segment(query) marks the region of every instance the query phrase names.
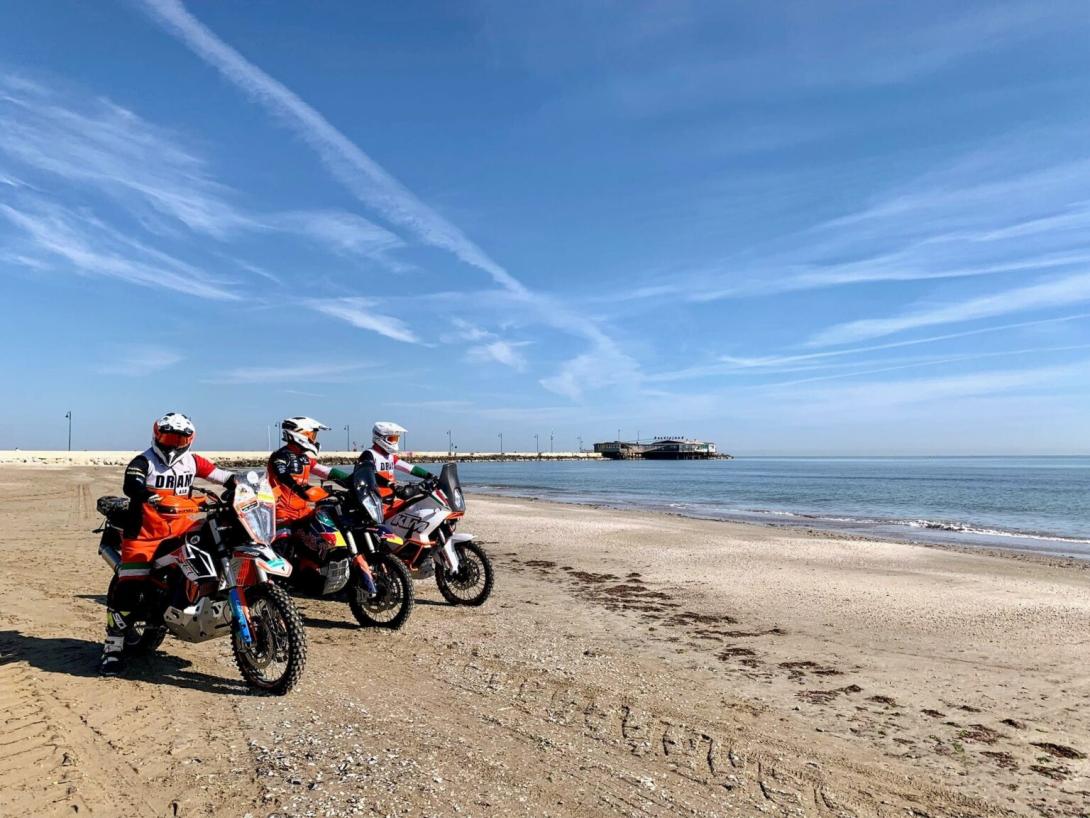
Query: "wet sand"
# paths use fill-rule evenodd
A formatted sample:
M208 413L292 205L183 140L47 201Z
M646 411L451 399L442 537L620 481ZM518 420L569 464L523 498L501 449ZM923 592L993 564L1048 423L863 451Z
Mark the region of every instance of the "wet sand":
M169 638L158 655L139 662L130 679L101 680L95 676L108 572L95 552L96 497L118 491L119 468L0 466L0 815L348 815L601 816L734 815L887 816L1086 815L1090 801L1090 571L1065 562L840 538L835 535L470 495L465 527L483 540L497 564L496 595L480 609L451 609L429 583L417 583L419 604L404 631L361 631L340 602L301 600L312 648L302 685L284 700L251 696L238 680L225 639L193 646Z

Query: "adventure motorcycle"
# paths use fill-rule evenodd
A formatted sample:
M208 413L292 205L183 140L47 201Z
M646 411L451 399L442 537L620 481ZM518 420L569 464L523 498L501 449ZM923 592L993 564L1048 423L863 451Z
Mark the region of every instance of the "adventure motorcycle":
M439 477L426 478L418 482L399 485L391 502L385 511L385 524L405 540L401 546L392 547L393 552L407 565L415 579L427 578L433 574L441 595L453 605L479 606L484 603L492 592L494 577L490 559L470 533L455 533L458 522L464 515L466 507L456 464L444 464Z
M294 570L288 582L294 590L314 596L346 596L351 611L361 626L372 626L398 630L407 621L414 604L414 591L408 571L400 561L376 545L376 541L401 543L401 539L380 524L381 506L373 492L374 484L365 480L347 492L330 492L314 486L309 491L316 503L315 513L308 519L288 530L274 541L274 548L292 564Z
M302 621L288 594L270 579L289 576L293 568L270 548L275 529L275 499L265 473L252 470L237 476L233 486L221 495L193 486L206 497L199 502L187 497L164 498L159 512L191 515L195 526L181 536L164 540L153 555L151 574L124 639L127 654L154 651L169 632L184 641L195 643L230 634L235 661L247 685L261 692L283 696L298 683L305 665L307 645ZM128 498L101 497L96 507L107 518L97 532L102 534L98 552L115 573L112 583L117 583L122 533L128 512Z

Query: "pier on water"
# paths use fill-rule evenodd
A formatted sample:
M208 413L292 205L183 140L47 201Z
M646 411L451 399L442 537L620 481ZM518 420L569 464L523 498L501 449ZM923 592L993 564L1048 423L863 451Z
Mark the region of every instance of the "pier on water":
M594 452L608 459L688 460L729 459L729 455L718 453L716 443L680 437L654 437L650 441L636 442L618 440L594 443Z

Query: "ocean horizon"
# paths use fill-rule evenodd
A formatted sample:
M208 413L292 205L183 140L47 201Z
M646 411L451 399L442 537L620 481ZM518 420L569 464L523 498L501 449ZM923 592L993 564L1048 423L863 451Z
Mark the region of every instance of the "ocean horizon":
M929 543L1000 548L1090 559L1090 455L1012 456L798 456L778 455L706 461L524 462L469 462L458 465L466 489L509 496L669 512L693 517L813 528L870 537Z

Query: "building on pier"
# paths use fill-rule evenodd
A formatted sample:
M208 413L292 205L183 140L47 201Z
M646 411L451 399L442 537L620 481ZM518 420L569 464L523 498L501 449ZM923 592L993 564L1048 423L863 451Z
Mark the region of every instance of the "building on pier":
M686 460L705 459L713 459L727 456L719 454L715 443L675 436L654 437L649 441L640 442L622 441L618 440L594 443L594 451L604 457L611 459Z

